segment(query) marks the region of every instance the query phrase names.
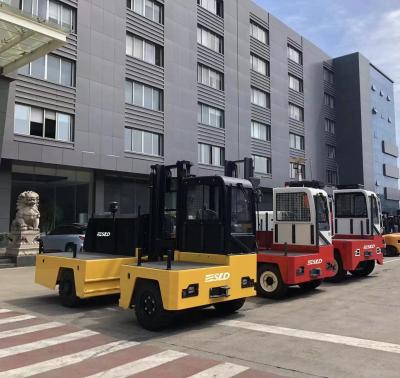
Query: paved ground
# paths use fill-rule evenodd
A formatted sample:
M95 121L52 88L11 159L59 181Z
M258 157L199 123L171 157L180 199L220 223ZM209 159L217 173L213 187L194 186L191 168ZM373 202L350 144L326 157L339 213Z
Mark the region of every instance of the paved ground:
M118 366L123 368L109 371L105 376L127 376L140 371L148 376L171 377L187 377L203 371L203 377L260 376L256 371L288 377L400 377L400 258L387 258L384 267L379 266L370 277L363 279L349 278L341 284L325 284L311 294L295 288L291 290L287 299L278 302L255 298L248 300L243 310L235 315L222 319L209 309L189 313L181 317L173 328L161 333L151 333L140 328L136 323L132 311L119 310L113 298L86 302L81 308L71 310L60 307L56 294L33 284L34 269L30 268L5 269L0 272L0 319L0 376L11 376L7 370L26 366L30 367L13 371L16 377L40 373L44 376L78 376L93 375ZM48 329L38 330L18 335L18 329L51 322L63 323ZM5 320L19 316L38 316L10 323ZM13 330L14 335L6 334L7 330ZM16 311L26 315L16 314L7 310Z

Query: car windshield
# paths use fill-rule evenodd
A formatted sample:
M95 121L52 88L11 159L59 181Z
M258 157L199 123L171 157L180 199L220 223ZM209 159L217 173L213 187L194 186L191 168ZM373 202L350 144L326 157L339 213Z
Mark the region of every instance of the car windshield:
M254 233L253 226L253 211L252 190L241 187L233 187L232 190L231 217L231 227L232 233L245 233L252 234Z

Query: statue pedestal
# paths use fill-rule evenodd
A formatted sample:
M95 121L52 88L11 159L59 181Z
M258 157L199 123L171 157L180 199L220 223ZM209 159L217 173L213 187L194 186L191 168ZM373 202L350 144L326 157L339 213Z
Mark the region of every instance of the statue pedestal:
M16 266L31 266L35 265L35 257L39 252L39 245L38 238L40 234L39 231L30 230L28 231L12 231L10 235L11 241L6 249L6 256L10 258L15 262Z

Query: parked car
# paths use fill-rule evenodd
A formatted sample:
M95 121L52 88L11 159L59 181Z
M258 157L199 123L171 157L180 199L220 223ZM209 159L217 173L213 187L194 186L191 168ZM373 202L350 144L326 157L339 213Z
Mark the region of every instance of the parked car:
M72 252L76 249L78 252L82 251L84 242L87 225L81 224L69 224L67 225L61 225L56 227L51 231L45 235L41 236L40 239L41 248L43 252L60 252L64 251L68 252Z
M400 233L393 233L389 234L383 235L384 240L386 244L386 255L389 256L399 256L400 254Z

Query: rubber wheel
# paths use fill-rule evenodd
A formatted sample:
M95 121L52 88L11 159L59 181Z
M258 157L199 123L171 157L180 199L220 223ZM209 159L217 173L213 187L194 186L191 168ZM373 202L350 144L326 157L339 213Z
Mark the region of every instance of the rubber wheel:
M392 246L393 245L390 245L386 246L386 254L384 255L389 256L395 256L399 255L398 251L397 251L396 247Z
M334 253L334 270L336 271L335 275L327 279L327 281L331 282L335 282L335 283L343 281L347 274L347 270L344 270L342 260L339 253L336 250Z
M214 307L219 314L223 315L227 315L235 312L242 308L244 304L246 299L244 298L239 298L241 299L237 299L229 301L216 303L215 302Z
M164 309L159 287L157 283L146 281L148 282L141 282L135 291L134 299L135 311L137 320L142 327L151 331L158 331L167 328L171 323L173 319L173 313Z
M299 284L300 288L301 288L305 291L311 291L315 289L321 285L322 281L321 279L317 279L319 280L315 280L307 282L306 282Z
M359 277L364 277L369 275L374 270L375 266L375 260L367 260L359 263L356 269L349 272L354 276Z
M59 285L59 295L62 305L66 307L76 307L80 301L76 294L75 284L74 277L74 272L70 269L64 269L61 274Z
M277 266L267 264L263 264L258 267L257 274L257 281L256 290L259 295L264 297L273 299L277 299L281 298L287 294L288 287L283 281L279 270Z
M70 244L67 244L65 248L65 252L73 253L75 248L74 249L74 244L68 243Z

